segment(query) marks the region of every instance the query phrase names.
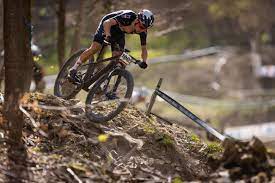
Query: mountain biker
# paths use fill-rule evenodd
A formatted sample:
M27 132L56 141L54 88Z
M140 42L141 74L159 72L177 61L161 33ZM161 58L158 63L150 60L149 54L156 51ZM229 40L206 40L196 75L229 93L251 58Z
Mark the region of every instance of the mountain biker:
M93 41L90 47L82 53L74 65L70 70L69 76L76 79L77 68L84 62L90 58L102 48L104 41L111 43L112 55L114 56L120 53L115 48L115 44L118 44L120 48L124 48L125 44L125 33L130 34L140 34L141 50L141 57L143 62L140 63L139 66L144 69L148 66L146 63L148 54L146 45L147 33L147 29L151 27L154 21L154 15L150 10L144 9L137 13L133 12L135 11L129 10L122 10L110 13L104 16L100 22L95 34Z

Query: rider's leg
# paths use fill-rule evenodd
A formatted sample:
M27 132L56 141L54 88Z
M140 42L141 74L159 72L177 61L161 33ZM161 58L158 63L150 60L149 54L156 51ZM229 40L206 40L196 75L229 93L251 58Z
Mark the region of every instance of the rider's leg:
M99 43L95 41L94 41L89 48L84 51L80 56L79 59L82 63L89 59L93 59L95 53L96 53L101 49L102 45Z
M91 45L90 48L89 48L82 53L80 57L81 62L83 58L84 59L89 59L89 63L95 62L94 61L94 54L98 52L101 48L103 46L99 43L94 41ZM93 65L90 64L87 70L86 76L85 76L84 80L89 76L87 75L92 75L93 73L94 68Z
M116 56L121 54L121 49L124 49L125 45L125 34L122 32L118 32L116 35L115 39L115 43L111 45L112 52L112 56ZM118 76L113 84L112 88L108 93L107 97L109 98L107 99L113 100L118 98L117 95L117 90L119 85L121 81L121 77L119 75L119 78ZM125 67L125 65L121 64L122 67Z
M125 34L123 33L119 34L118 34L116 38L116 42L115 40L116 43L111 45L112 52L112 56L116 56L120 54L121 54L121 49L124 49L125 45ZM123 68L125 65L120 64L122 65Z
M114 35L113 38L115 42L115 43L111 45L112 55L112 56L116 56L120 54L121 54L121 49L124 49L125 45L125 33L123 32L119 29L113 28L115 29L111 29L111 34Z
M84 59L87 58L89 59L89 63L94 62L94 54L98 52L101 48L103 46L99 43L95 41L91 44L90 48L89 48L82 53L80 57L81 62L83 58ZM95 68L94 65L90 64L88 67L87 71L84 77L84 83L88 81L92 76L94 73ZM86 83L87 86L85 86L85 83L83 89L86 90L88 90L88 86L89 87Z

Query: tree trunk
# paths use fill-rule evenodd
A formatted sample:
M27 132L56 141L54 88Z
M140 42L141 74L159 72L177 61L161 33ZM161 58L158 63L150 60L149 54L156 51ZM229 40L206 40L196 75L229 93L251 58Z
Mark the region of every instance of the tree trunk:
M3 0L0 0L0 51L2 51L3 47Z
M272 46L275 46L275 25L274 23L271 27L271 42Z
M59 68L61 69L62 66L64 61L65 53L65 11L66 13L65 6L65 0L58 0L58 13L57 11L58 19L58 47L58 56Z
M24 45L26 50L25 55L25 68L26 68L25 72L25 76L24 91L27 92L29 91L32 79L33 71L33 58L31 50L32 29L31 18L31 0L25 0L23 4L24 12L24 19L25 29L23 30L27 31L24 33L27 35L27 39L25 39L25 45Z
M2 54L3 48L4 50L3 39L3 21L4 23L3 18L3 0L0 0L0 87L2 84L2 82L4 78L4 58Z
M80 1L79 2L79 11L78 16L77 18L75 27L75 31L72 44L70 55L71 55L75 52L80 49L80 42L81 38L84 28L84 24L85 10L85 6L86 0L82 0Z
M25 45L27 42L30 46L27 31L24 18L24 3L30 0L17 0L15 4L13 1L8 0L4 0L4 44L5 52L4 56L5 74L5 91L4 114L5 119L8 121L8 126L7 133L9 140L9 146L8 151L10 172L17 174L17 179L10 177L9 182L22 182L22 178L26 179L28 174L27 173L27 168L25 167L26 157L26 152L23 145L21 140L22 136L23 121L23 117L22 113L19 108L19 103L24 91L25 85L25 81L26 63L31 60L26 60L26 53L29 51L30 47ZM14 51L15 51L16 49L16 55Z

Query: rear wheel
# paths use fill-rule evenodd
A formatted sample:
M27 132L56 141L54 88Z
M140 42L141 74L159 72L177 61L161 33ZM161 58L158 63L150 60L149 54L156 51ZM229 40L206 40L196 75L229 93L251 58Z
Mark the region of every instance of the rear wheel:
M101 79L97 81L89 92L86 101L86 114L89 119L94 122L104 122L109 120L113 118L118 114L125 108L129 101L132 95L134 84L133 78L131 74L127 71L122 69L117 69L109 75L104 75Z
M82 88L82 84L77 84L70 81L68 77L69 71L74 64L75 64L79 57L85 50L86 49L81 49L69 58L62 67L55 81L54 90L54 95L55 95L62 98L67 99L73 98L81 89ZM84 65L79 67L78 70L78 74L83 80L89 66L84 64Z

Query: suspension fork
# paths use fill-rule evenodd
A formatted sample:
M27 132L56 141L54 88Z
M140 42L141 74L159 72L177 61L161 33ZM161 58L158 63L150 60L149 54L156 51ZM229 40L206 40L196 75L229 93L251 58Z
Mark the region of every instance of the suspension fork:
M118 75L114 85L111 91L109 91L113 93L116 92L117 89L119 84L120 84L121 80L121 77L122 76ZM107 87L109 85L111 78L112 74L116 69L112 71L108 76L108 81L106 85Z
M120 77L119 75L111 91L109 92L113 93L116 92L117 89L119 84L120 84L121 79L121 75ZM104 93L106 93L107 87L109 84L111 79L111 75L109 76L108 77L108 81L105 85L104 89Z
M118 76L118 77L112 90L112 92L116 92L117 89L119 84L120 84L121 80L121 76Z

